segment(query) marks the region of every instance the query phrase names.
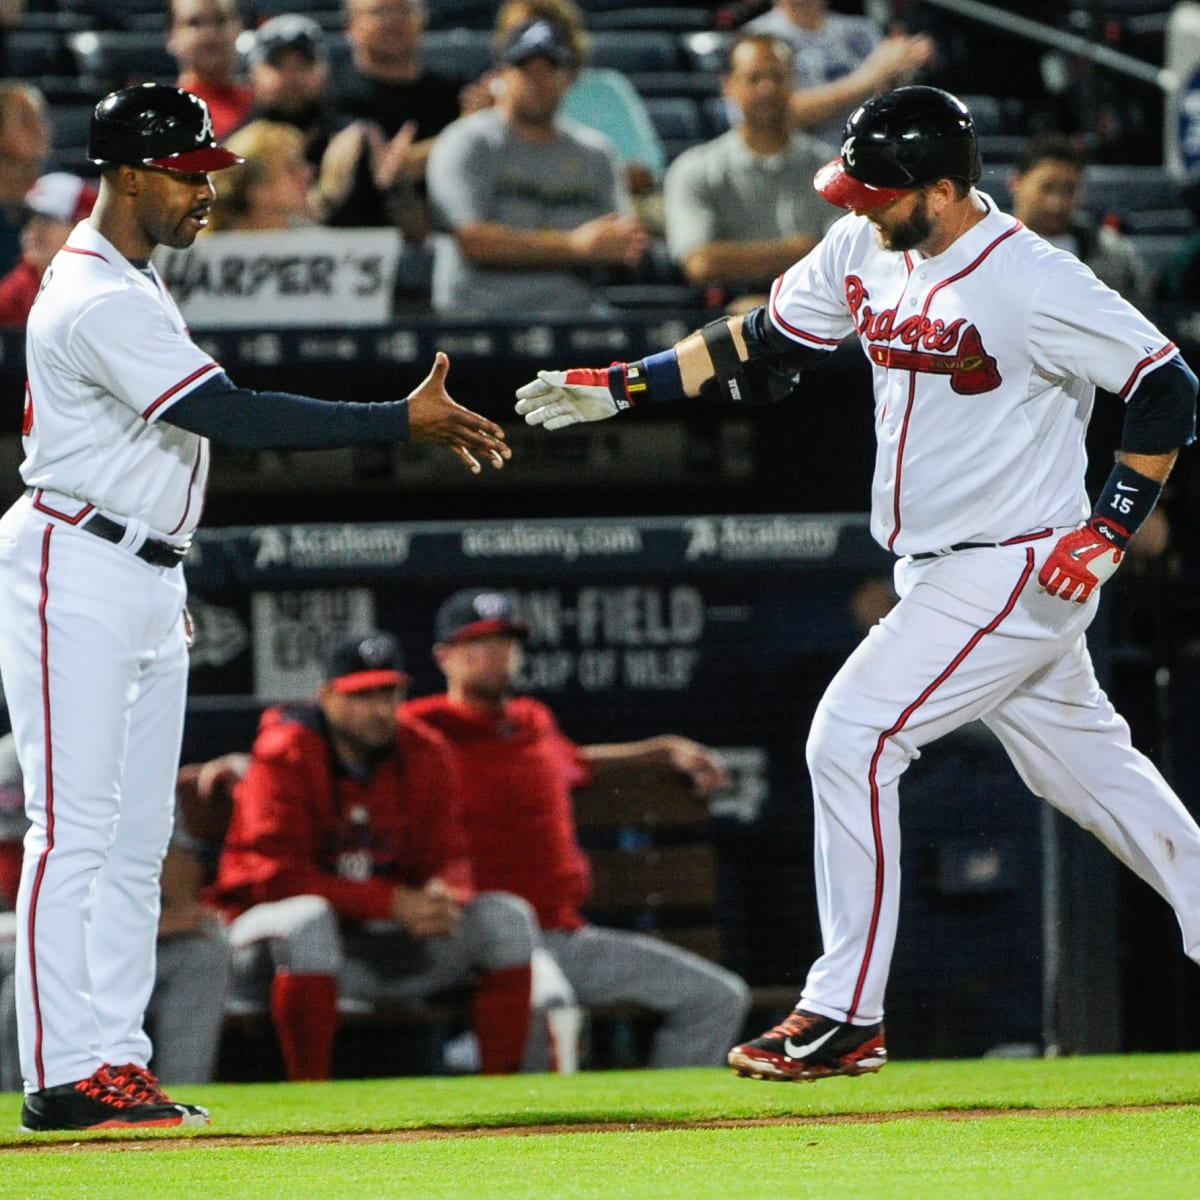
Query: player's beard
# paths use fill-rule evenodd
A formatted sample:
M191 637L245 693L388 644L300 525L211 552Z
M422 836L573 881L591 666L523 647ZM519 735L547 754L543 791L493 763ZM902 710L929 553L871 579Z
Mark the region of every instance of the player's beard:
M929 239L933 231L933 221L928 209L928 196L922 193L909 216L887 229L876 226L879 239L884 249L901 252L915 249Z
M394 752L396 732L394 724L387 728L382 725L360 728L356 727L352 728L344 723L334 726L331 721L331 733L343 752L349 752L349 757L364 766L372 765L384 760Z

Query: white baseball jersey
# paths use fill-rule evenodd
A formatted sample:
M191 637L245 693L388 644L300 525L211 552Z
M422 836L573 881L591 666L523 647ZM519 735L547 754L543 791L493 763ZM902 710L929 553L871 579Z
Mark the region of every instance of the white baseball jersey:
M775 282L769 305L771 323L802 346L831 350L855 331L873 367L877 453L872 486L872 534L880 544L899 555L940 550L962 542L998 542L1042 528L1075 526L1091 511L1083 490L1085 434L1096 385L1127 398L1144 374L1178 351L1160 331L1070 254L1047 244L984 196L988 215L937 257L883 250L870 220L851 214L839 220L819 245Z
M115 517L143 521L153 536L179 543L186 542L200 518L209 464L208 440L160 421L173 403L222 369L190 339L179 310L152 268L139 271L86 222L79 224L50 266L29 318L27 333L27 386L22 473L26 485L83 502Z

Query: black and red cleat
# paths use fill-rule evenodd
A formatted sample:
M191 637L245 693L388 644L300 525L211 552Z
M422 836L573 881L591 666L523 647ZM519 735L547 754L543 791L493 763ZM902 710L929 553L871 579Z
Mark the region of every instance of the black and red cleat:
M136 1100L157 1104L173 1105L184 1110L192 1119L184 1123L192 1126L209 1124L209 1112L203 1106L183 1103L171 1098L163 1091L156 1076L146 1068L134 1063L129 1063L119 1066L106 1066L108 1082L134 1096Z
M728 1056L728 1064L741 1076L772 1081L811 1081L836 1075L854 1076L878 1071L887 1063L883 1023L859 1026L836 1021L820 1015L796 1009L781 1023L759 1037L732 1049Z
M25 1095L21 1118L21 1132L39 1132L57 1130L112 1130L206 1125L208 1114L167 1100L161 1102L144 1098L111 1082L112 1068L105 1064L88 1078L35 1091Z

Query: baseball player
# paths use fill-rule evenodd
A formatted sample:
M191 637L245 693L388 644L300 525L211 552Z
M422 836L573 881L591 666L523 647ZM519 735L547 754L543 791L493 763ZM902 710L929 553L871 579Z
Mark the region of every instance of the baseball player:
M981 169L972 117L958 99L938 89L911 86L869 100L848 119L841 154L818 172L814 185L831 202L848 210L815 249L776 280L766 306L710 325L662 354L598 371L545 371L518 392L518 413L550 430L652 402L700 395L743 401L786 394L798 368L855 333L872 365L877 448L870 523L875 540L896 554L897 605L868 635L832 681L816 712L806 748L815 804L817 891L824 952L810 970L797 1009L777 1027L731 1051L728 1061L741 1075L790 1081L875 1071L885 1064L884 1000L899 903L898 779L923 745L977 718L995 732L1029 788L1089 830L1174 906L1188 956L1200 962L1200 830L1152 764L1131 746L1128 729L1097 684L1083 636L1098 607L1097 590L1121 564L1126 545L1153 508L1180 447L1194 438L1196 380L1171 341L1070 254L1047 245L975 188ZM1094 507L1086 499L1084 438L1096 386L1118 394L1126 403L1121 449Z
M192 340L148 258L157 244L186 248L205 225L215 192L209 175L241 160L216 143L205 102L171 86L145 85L115 92L98 103L91 120L88 153L103 168L98 203L52 262L28 321L23 476L27 491L0 521L0 663L31 819L19 892L17 995L25 1100L21 1121L27 1130L206 1123L203 1109L171 1102L143 1074L150 1050L141 1021L153 980L160 865L169 836L186 689L185 585L181 562L202 510L211 438L246 448L307 448L409 438L447 445L474 471L484 457L499 467L508 453L499 427L452 402L443 387L449 360L440 354L430 375L405 401L337 405L290 394L240 390Z

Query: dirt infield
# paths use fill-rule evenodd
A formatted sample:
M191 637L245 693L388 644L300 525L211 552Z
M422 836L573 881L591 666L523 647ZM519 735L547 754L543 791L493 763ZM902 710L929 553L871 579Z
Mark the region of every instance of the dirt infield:
M767 1127L811 1127L892 1122L923 1119L971 1121L1002 1117L1021 1117L1035 1119L1070 1119L1105 1114L1126 1114L1196 1107L1185 1103L1067 1108L910 1110L881 1113L858 1113L685 1121L609 1122L540 1124L474 1127L434 1127L419 1129L330 1133L289 1133L274 1135L230 1135L195 1133L178 1137L135 1137L119 1133L78 1142L28 1143L0 1146L0 1153L73 1153L97 1149L146 1150L222 1147L274 1147L291 1145L403 1143L468 1138L531 1137L584 1133L652 1133L687 1130L726 1130Z

